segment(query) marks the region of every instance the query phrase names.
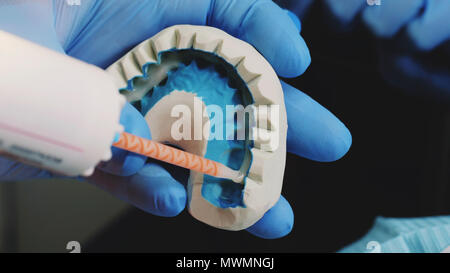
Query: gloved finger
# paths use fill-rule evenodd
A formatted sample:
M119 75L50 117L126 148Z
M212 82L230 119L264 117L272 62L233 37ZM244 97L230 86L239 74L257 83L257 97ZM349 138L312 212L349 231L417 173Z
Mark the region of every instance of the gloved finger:
M329 11L332 14L333 18L339 22L339 24L344 25L344 26L350 24L361 10L367 5L366 0L349 0L341 1L329 0L325 0Z
M105 172L116 175L127 176L133 175L143 167L147 157L133 153L113 147L112 148L112 152L113 156L111 160L99 164L98 168ZM151 139L150 130L145 120L138 110L128 103L127 102L121 112L120 122L124 127L126 132L149 139Z
M397 0L395 1L382 1L382 4L377 6L369 6L364 9L362 16L364 21L378 37L386 38L390 38L397 34L399 30L407 24L411 20L418 15L420 10L425 4L426 0Z
M0 156L0 182L5 181L17 181L29 179L49 178L54 176L54 174L44 170L31 166L6 158Z
M89 177L88 181L93 184L110 193L116 197L129 203L149 213L160 216L172 217L178 215L186 207L187 194L185 188L176 180L162 167L156 163L147 163L134 175L127 177L116 176L99 171L96 171L93 176Z
M310 54L294 23L287 13L270 0L225 0L167 1L121 1L112 0L99 2L81 7L78 15L72 15L74 11L62 3L57 4L58 13L56 18L58 34L68 54L77 58L102 67L106 67L121 56L133 46L142 41L149 38L164 28L178 24L209 25L222 29L235 36L253 44L269 61L279 74L286 77L294 77L303 73L310 64Z
M22 0L20 1L0 1L0 29L11 33L33 42L57 51L64 52L57 38L54 26L52 1L48 0Z
M56 6L57 13L55 21L59 36L68 55L75 57L103 68L107 67L139 43L150 38L161 30L170 26L180 24L205 25L208 12L211 5L211 0L173 0L169 1L158 0L125 1L119 0L97 1L90 0L75 8L69 6L63 1L57 1Z
M279 75L286 77L295 77L300 75L305 72L311 61L310 53L294 22L286 12L270 0L216 0L210 11L208 25L220 28L232 35L248 42L257 48L271 64Z
M293 227L294 221L294 216L293 211L290 205L286 199L281 195L278 201L270 210L269 209L261 219L252 226L246 229L247 231L256 236L265 239L275 239L283 237L290 233Z
M418 48L425 51L429 51L440 45L444 42L450 39L450 23L442 23L448 21L448 17L450 13L450 1L428 1L421 16L410 23L407 29L408 34L415 43Z
M352 137L346 126L329 111L304 93L286 83L282 82L284 92L288 123L287 144L287 151L309 159L324 162L334 161L340 158L346 154L350 147L352 142Z

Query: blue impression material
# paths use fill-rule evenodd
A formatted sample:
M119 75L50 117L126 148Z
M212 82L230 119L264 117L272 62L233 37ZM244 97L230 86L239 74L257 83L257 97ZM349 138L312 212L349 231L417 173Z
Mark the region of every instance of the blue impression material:
M236 89L230 87L228 83L228 78L220 75L213 65L201 68L193 61L187 65L180 63L178 69L169 71L166 83L162 85L154 87L152 92L148 92L141 101L141 113L144 115L161 99L175 90L184 91L196 94L197 97L201 98L206 106L213 104L219 106L223 109L223 122L224 126L223 133L223 140L212 139L208 141L207 150L205 157L219 162L228 166L236 170L241 168L249 143L244 140L226 140L226 123L237 131L237 126L234 119L227 121L225 111L227 105L245 105L242 98L242 94ZM243 189L245 185L234 183L232 181L205 175L202 190L203 197L215 206L223 208L234 207L238 206L245 207L243 200ZM216 132L215 126L212 123L211 132ZM210 120L213 116L213 111L208 113Z

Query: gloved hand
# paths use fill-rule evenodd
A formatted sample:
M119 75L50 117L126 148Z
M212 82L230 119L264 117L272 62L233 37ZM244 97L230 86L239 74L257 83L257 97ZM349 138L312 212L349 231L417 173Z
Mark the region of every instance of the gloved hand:
M447 65L450 58L450 25L447 18L450 13L450 1L434 0L391 0L387 1L381 0L380 5L375 5L376 1L358 0L339 1L331 0L326 0L328 8L338 22L342 25L347 26L357 18L359 13L362 20L372 31L378 37L383 39L380 45L381 72L388 81L411 92L417 92L422 95L432 95L439 98L450 99L450 70ZM442 51L436 59L436 50ZM447 59L442 61L442 56Z
M296 26L286 12L269 0L187 0L93 1L81 0L81 5L69 6L66 1L46 1L29 0L11 7L4 14L0 8L0 28L8 29L55 49L65 52L69 55L104 68L112 63L141 41L147 39L168 26L179 24L207 25L219 28L234 36L250 43L258 49L272 65L278 74L285 77L295 77L300 75L306 70L310 63L309 51ZM98 171L89 179L92 183L146 211L160 216L176 216L186 207L186 189L180 182L175 174L169 172L158 163L150 162L141 167L142 160L130 154L116 155L105 167L109 172ZM307 95L287 84L283 83L285 94L289 128L288 135L288 150L298 155L317 161L334 161L343 156L348 150L351 144L351 136L348 130L336 117ZM275 206L266 213L264 217L248 230L251 234L264 238L279 238L289 233L293 225L293 212L285 198L281 197ZM130 109L130 114L124 114L124 124L137 132L148 130ZM27 21L22 21L17 13L28 15ZM40 13L35 12L38 5L42 5Z

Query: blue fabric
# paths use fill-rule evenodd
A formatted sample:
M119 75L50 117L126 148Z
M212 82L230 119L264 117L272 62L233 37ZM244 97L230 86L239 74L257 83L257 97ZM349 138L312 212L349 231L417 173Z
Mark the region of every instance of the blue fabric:
M362 238L356 242L340 250L339 252L350 253L361 253L359 252L371 253L439 253L450 246L450 216L439 216L435 217L415 218L390 218L378 217L370 231Z
M5 2L14 4L5 8L1 5L0 28L32 40L44 46L57 50L84 61L105 68L114 62L137 44L149 38L166 27L179 24L207 25L219 28L234 36L250 43L260 51L274 68L278 75L285 77L296 77L305 72L311 61L309 51L296 25L285 11L270 0L150 0L130 1L112 0L104 1L82 0L80 5L68 5L66 1L46 1L22 0ZM115 152L113 160L96 173L90 178L90 182L110 192L116 196L144 210L157 215L168 216L175 216L185 208L186 192L176 173L170 173L155 163L147 162L141 168L143 160L134 155ZM335 161L347 152L351 144L351 136L347 129L335 116L302 92L286 84L282 84L286 94L289 125L288 140L289 151L304 157L321 161ZM263 238L275 238L285 236L293 225L292 209L285 201L277 203L249 232ZM17 164L0 159L0 178L19 179L41 174L40 170L26 172L19 169ZM142 117L129 109L124 112L123 123L131 133L145 135L146 125ZM301 126L303 119L317 123L311 128ZM294 106L298 103L307 107L303 109ZM20 171L10 172L11 166ZM6 177L4 173L15 174ZM315 119L316 114L322 119Z

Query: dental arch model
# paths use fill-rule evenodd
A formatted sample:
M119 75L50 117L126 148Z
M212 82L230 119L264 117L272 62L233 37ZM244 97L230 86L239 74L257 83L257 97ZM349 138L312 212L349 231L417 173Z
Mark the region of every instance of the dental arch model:
M163 30L148 40L141 43L107 69L114 78L127 100L139 109L148 123L153 140L174 145L192 153L220 162L247 175L242 184L207 176L191 171L188 186L188 209L192 216L201 221L215 227L228 230L242 230L254 224L278 201L281 191L285 165L287 122L282 89L276 74L268 62L250 45L218 29L204 26L178 25ZM245 140L209 140L205 135L199 140L175 140L171 133L172 126L179 118L173 118L172 111L176 105L185 105L194 112L194 104L200 104L204 109L212 103L224 108L228 105L242 104L246 106L251 105L256 109L254 119L247 128L253 132L256 138L250 139L247 134ZM268 106L278 106L279 114L275 116L259 109ZM210 127L210 119L207 115L201 117L203 126ZM270 139L263 139L260 135L268 135ZM192 117L192 125L197 121Z

